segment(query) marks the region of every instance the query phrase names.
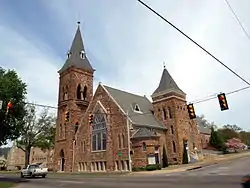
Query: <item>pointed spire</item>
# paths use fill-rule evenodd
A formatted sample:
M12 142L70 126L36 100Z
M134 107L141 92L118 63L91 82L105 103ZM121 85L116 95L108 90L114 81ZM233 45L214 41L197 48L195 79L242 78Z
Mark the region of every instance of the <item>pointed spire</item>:
M66 70L70 67L72 66L76 68L82 69L87 71L94 72L94 70L91 65L86 55L82 37L80 29L80 23L78 20L77 24L78 24L76 33L73 40L71 47L67 55L67 59L65 63L62 68L57 72L61 73Z
M71 52L84 51L85 53L84 44L83 46L83 41L80 29L80 23L78 20L77 24L78 24L76 33L71 46L70 51Z
M165 64L164 62L164 67L162 75L158 88L154 91L153 95L164 93L170 91L175 91L182 94L185 94L178 86L172 77L169 73L166 68Z

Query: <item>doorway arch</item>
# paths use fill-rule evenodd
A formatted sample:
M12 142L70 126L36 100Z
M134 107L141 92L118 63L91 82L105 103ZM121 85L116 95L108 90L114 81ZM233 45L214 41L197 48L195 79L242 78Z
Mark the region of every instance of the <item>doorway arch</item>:
M60 151L60 171L64 171L65 163L65 157L63 149Z

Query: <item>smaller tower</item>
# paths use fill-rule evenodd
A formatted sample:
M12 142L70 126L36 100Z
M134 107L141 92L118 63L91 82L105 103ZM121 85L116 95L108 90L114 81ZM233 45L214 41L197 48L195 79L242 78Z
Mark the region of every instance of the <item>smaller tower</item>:
M58 72L60 76L59 81L58 111L57 123L56 130L56 137L54 159L54 165L56 170L61 171L73 171L74 163L73 157L74 153L75 138L76 132L80 123L81 118L84 114L93 96L93 75L95 70L92 67L86 55L85 49L84 47L80 29L79 22L78 24L77 30L70 49L67 54L67 58L64 65Z
M166 142L166 146L168 150L169 158L169 163L182 163L183 150L183 146L186 140L188 142L189 150L192 150L197 143L197 138L198 130L196 125L194 121L191 121L188 115L186 104L186 95L178 86L172 77L169 73L164 64L164 67L159 85L152 95L153 104L155 115L157 119L165 124L168 130L166 137L167 138Z

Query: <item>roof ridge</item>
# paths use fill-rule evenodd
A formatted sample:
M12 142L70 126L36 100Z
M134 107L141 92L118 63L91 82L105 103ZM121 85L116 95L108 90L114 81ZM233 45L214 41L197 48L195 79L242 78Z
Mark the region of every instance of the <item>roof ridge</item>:
M118 91L126 93L132 95L139 97L146 98L148 100L150 100L146 97L141 95L136 94L126 91L112 87L105 85L102 86L107 87Z

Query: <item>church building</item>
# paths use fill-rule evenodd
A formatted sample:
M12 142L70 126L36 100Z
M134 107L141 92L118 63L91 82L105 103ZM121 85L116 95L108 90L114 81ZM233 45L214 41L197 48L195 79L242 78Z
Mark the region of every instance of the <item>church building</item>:
M56 171L75 172L84 171L88 172L107 171L129 171L134 167L144 167L149 164L162 164L163 148L165 147L168 158L170 164L182 164L184 145L186 144L190 154L196 148L199 150L201 146L201 141L196 122L190 119L187 111L186 102L186 95L178 86L164 66L160 82L155 78L156 88L152 95L152 103L146 96L142 96L131 93L99 83L95 93L93 93L93 82L95 70L90 63L86 54L80 30L80 26L78 26L72 45L68 53L66 62L59 71L59 84L58 111L54 157L54 168Z

